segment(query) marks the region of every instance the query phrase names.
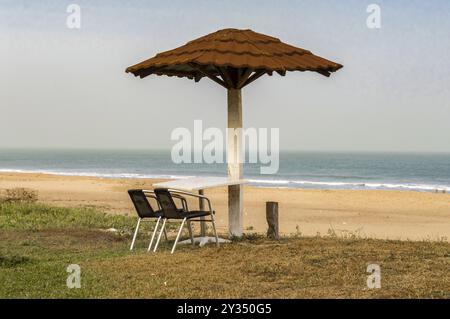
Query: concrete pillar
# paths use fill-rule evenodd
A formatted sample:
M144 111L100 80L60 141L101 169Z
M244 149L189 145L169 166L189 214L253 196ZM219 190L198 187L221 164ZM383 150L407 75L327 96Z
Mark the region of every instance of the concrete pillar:
M242 179L243 175L243 161L242 138L242 104L241 89L229 89L228 92L228 147L228 177L232 179ZM234 185L228 187L229 228L229 232L231 236L241 237L243 234L243 185Z

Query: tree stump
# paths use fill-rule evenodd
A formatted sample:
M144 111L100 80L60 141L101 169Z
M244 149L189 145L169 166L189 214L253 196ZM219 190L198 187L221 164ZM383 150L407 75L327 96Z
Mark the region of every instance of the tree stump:
M267 237L278 240L279 238L279 233L278 212L278 203L276 202L266 202L266 219L268 224Z

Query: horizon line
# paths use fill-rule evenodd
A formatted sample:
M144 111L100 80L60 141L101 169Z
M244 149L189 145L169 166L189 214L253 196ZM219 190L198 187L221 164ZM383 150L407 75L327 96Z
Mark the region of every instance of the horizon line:
M147 148L143 147L102 147L98 148L94 147L0 147L0 150L11 151L151 151L170 152L171 148L155 148L151 147ZM450 154L450 151L416 150L360 150L338 149L319 150L317 149L279 149L280 152L319 153L383 153L402 154L400 153L409 154ZM246 150L245 153L256 152L253 150ZM226 149L222 150L225 154Z

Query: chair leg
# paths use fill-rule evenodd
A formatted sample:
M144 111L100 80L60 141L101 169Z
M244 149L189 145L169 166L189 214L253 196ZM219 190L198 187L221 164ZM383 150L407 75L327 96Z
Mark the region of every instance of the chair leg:
M165 228L165 225L167 220L166 217L163 221L163 223L160 231L159 234L157 241L153 250L153 252L156 252L157 248L158 248L161 237L163 232Z
M214 216L212 213L211 218L212 224L215 238L216 240L216 246L219 247L219 241L216 229L215 220Z
M171 254L173 254L175 250L177 244L180 236L183 229L184 224L186 220L186 219L185 217L182 221L181 225L178 232L175 242L172 249Z
M195 246L195 244L193 234L191 222L188 219L187 224L188 226L189 234L191 241L192 245Z
M160 218L159 216L156 222L156 224L154 228L150 243L149 242L148 250L146 251L150 251L156 234L160 220L161 220L161 216Z
M166 229L164 227L164 232L165 240L168 241L168 238Z
M134 250L133 249L135 242L138 232L140 226L141 218L138 218L137 224L136 227L132 241L130 248L130 250Z

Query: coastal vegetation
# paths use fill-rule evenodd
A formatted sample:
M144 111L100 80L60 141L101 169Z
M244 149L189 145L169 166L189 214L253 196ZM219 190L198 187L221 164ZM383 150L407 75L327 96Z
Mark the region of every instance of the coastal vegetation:
M130 253L129 243L136 218L108 214L91 207L70 208L58 207L32 202L0 202L0 298L95 298L102 297L125 298L142 297L151 298L318 298L450 298L450 243L442 241L392 241L354 238L341 238L332 234L314 237L290 236L273 241L256 234L249 234L243 238L217 248L212 245L201 248L181 244L174 255L170 255L169 244L164 242L156 254L146 252L151 224L147 223L138 240L136 250ZM367 285L367 266L374 263L380 266L381 289L369 289ZM67 266L79 265L81 272L81 288L68 288L66 281L69 275ZM168 238L174 238L171 231Z

